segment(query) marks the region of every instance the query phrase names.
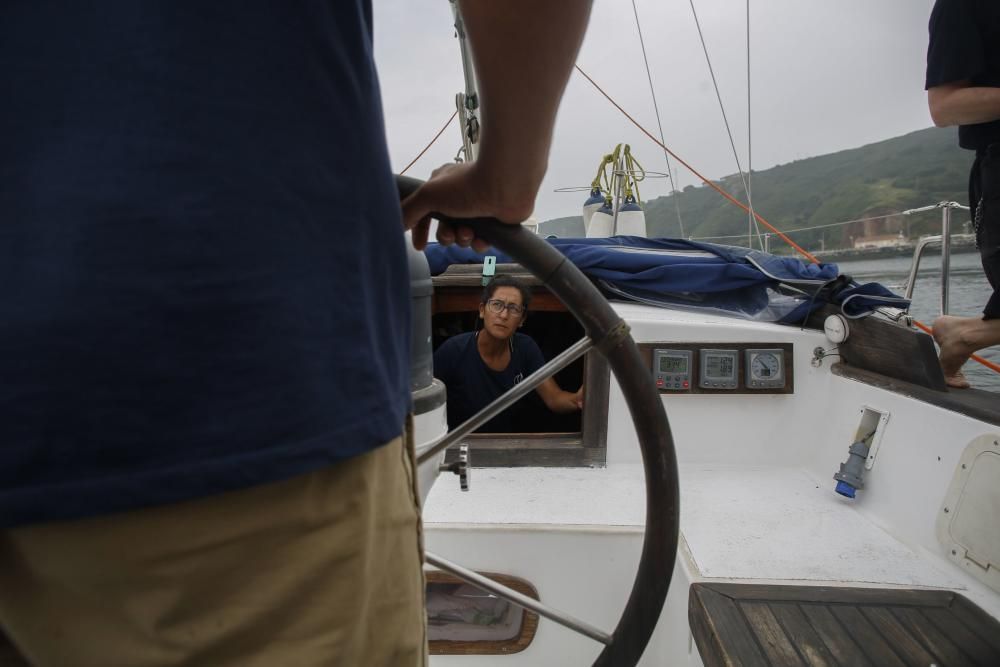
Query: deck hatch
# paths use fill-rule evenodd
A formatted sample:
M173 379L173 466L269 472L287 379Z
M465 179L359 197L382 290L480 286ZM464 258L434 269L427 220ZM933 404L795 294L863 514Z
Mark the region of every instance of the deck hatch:
M952 480L938 514L936 529L938 538L947 551L948 557L962 566L964 570L1000 593L1000 524L995 517L1000 516L1000 435L985 435L973 440L966 448L956 467Z

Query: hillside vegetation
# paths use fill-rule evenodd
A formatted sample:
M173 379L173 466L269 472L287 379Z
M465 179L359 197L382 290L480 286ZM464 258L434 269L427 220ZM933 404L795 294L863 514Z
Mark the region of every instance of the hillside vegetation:
M878 220L792 233L791 238L808 249L849 247L856 237L901 233L908 238L940 230L940 214L934 212L911 216L888 215L949 199L966 203L968 171L974 156L958 147L955 129L930 128L854 149L801 160L752 173L752 192L755 211L782 231L876 216L890 216ZM686 238L696 238L745 235L749 216L707 186L688 186L677 195ZM681 236L673 196L663 196L643 203L649 237L676 237ZM580 235L583 226L579 218L562 218L545 223L541 232L561 236ZM741 201L747 200L738 173L723 178L715 183ZM963 216L956 217L956 231L962 231ZM780 251L781 242L773 242L771 248ZM741 243L735 239L722 242Z

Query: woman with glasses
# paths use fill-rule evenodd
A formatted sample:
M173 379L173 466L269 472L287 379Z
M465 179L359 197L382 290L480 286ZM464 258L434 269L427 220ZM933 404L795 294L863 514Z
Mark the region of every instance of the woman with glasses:
M544 364L545 360L539 347L531 337L518 331L524 324L531 298L530 290L519 280L508 276L498 276L484 290L479 307L479 315L483 322L482 329L454 336L443 343L434 354L434 375L447 386L448 416L449 429L456 427ZM583 386L576 392L563 391L553 378L548 378L535 390L551 412L568 413L581 410L583 403ZM526 419L523 400L486 423L479 431L504 433L525 431Z

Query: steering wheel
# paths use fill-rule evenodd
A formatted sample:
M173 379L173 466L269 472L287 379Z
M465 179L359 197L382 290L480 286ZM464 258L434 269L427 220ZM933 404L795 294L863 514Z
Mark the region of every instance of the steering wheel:
M642 551L631 593L614 631L609 634L467 569L428 553L426 562L606 645L593 664L597 667L628 667L637 664L659 619L674 568L679 532L679 498L676 457L669 424L659 395L626 324L582 272L553 247L520 225L505 224L489 218L456 220L434 214L437 220L471 226L477 235L509 255L541 281L560 300L584 328L585 337L467 420L423 450L417 462L434 461L434 456L460 440L593 347L607 360L625 398L637 433L644 469L646 497L646 521ZM396 176L400 198L405 198L423 183L415 178Z

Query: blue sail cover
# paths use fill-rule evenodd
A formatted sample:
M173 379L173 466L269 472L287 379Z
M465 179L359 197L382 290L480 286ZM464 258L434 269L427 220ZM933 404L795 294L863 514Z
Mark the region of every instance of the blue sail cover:
M847 317L863 317L882 305L905 309L910 302L877 283L858 284L848 276L841 276L836 264L814 264L744 248L696 242L680 239L652 239L628 236L606 238L552 238L547 241L597 283L608 296L654 305L713 312L755 320L800 324L814 310L826 303L838 304ZM498 263L511 263L514 259L493 249L481 254L466 248L430 244L425 251L433 276L442 273L452 264L480 264L487 255L495 256Z

